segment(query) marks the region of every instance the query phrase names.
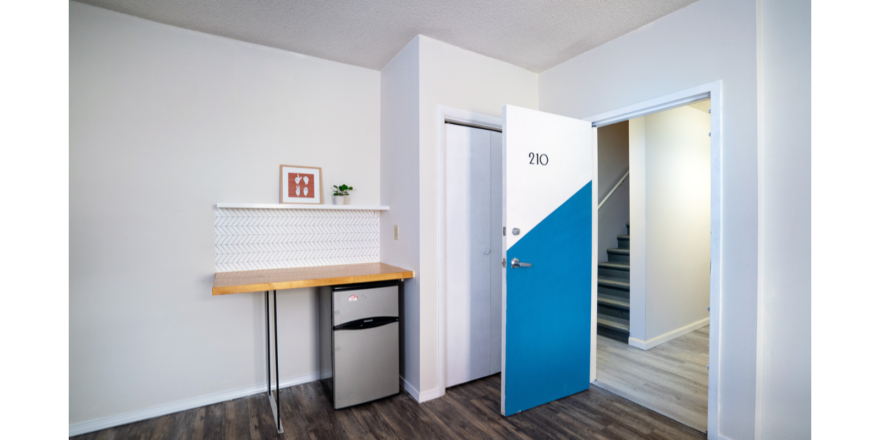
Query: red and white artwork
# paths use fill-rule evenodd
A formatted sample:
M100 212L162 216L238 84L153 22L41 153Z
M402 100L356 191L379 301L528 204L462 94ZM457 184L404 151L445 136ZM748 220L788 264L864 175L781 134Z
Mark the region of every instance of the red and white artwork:
M280 198L280 203L307 204L323 204L322 189L322 172L320 167L313 167L289 165L281 165Z
M314 174L288 173L288 192L287 196L290 198L314 198L316 194L315 191L315 181Z

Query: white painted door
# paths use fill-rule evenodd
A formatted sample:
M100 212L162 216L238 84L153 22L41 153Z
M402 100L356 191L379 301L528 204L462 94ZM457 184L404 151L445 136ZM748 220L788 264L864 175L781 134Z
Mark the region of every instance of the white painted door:
M503 294L503 354L501 402L501 414L510 415L585 390L589 388L592 321L593 317L592 291L595 279L594 266L596 226L595 218L596 204L593 181L594 165L593 160L592 129L589 122L506 105L503 116L503 221L507 229L503 244L507 261Z
M501 174L500 161L501 135L497 132L450 124L446 124L447 159L446 176L446 187L447 331L447 386L453 386L501 371L501 199L500 194Z

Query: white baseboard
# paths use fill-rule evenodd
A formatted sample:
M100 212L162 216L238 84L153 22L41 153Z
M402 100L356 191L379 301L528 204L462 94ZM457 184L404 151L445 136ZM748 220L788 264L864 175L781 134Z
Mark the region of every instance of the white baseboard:
M86 421L69 424L69 436L74 436L161 416L217 403L266 392L265 384L228 391L215 393L125 413ZM319 380L319 372L310 374L280 381L280 387L283 388ZM276 389L273 382L272 389Z
M631 337L630 337L628 341L628 345L644 350L647 350L645 341Z
M706 318L679 328L656 337L649 340L645 341L630 337L629 340L629 345L630 345L643 350L648 350L678 337L703 327L709 325L709 317Z
M404 388L417 402L421 403L441 397L444 393L438 388L433 389L425 392L421 392L417 389L402 376L400 376L401 383Z
M422 403L435 399L442 397L446 392L441 391L439 387L421 393L419 402Z
M400 376L400 381L405 391L407 391L418 403L419 399L419 391L402 376Z

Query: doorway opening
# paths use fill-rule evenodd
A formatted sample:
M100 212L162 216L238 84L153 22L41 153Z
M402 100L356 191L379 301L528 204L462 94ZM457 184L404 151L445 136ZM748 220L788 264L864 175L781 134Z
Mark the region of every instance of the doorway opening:
M597 280L594 295L597 313L594 322L596 334L593 384L703 432L714 432L717 424L717 376L711 368L717 361L718 307L720 292L719 274L712 271L720 256L720 133L717 115L719 95L710 93L721 88L716 84L702 87L707 91L695 95L692 91L621 110L609 118L593 118L596 143L598 192Z

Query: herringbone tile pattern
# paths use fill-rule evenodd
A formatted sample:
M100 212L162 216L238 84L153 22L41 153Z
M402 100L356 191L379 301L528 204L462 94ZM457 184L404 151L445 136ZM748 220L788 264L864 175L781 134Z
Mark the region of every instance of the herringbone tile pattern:
M351 211L283 209L215 208L215 271L219 272L377 262L379 261L379 211Z

